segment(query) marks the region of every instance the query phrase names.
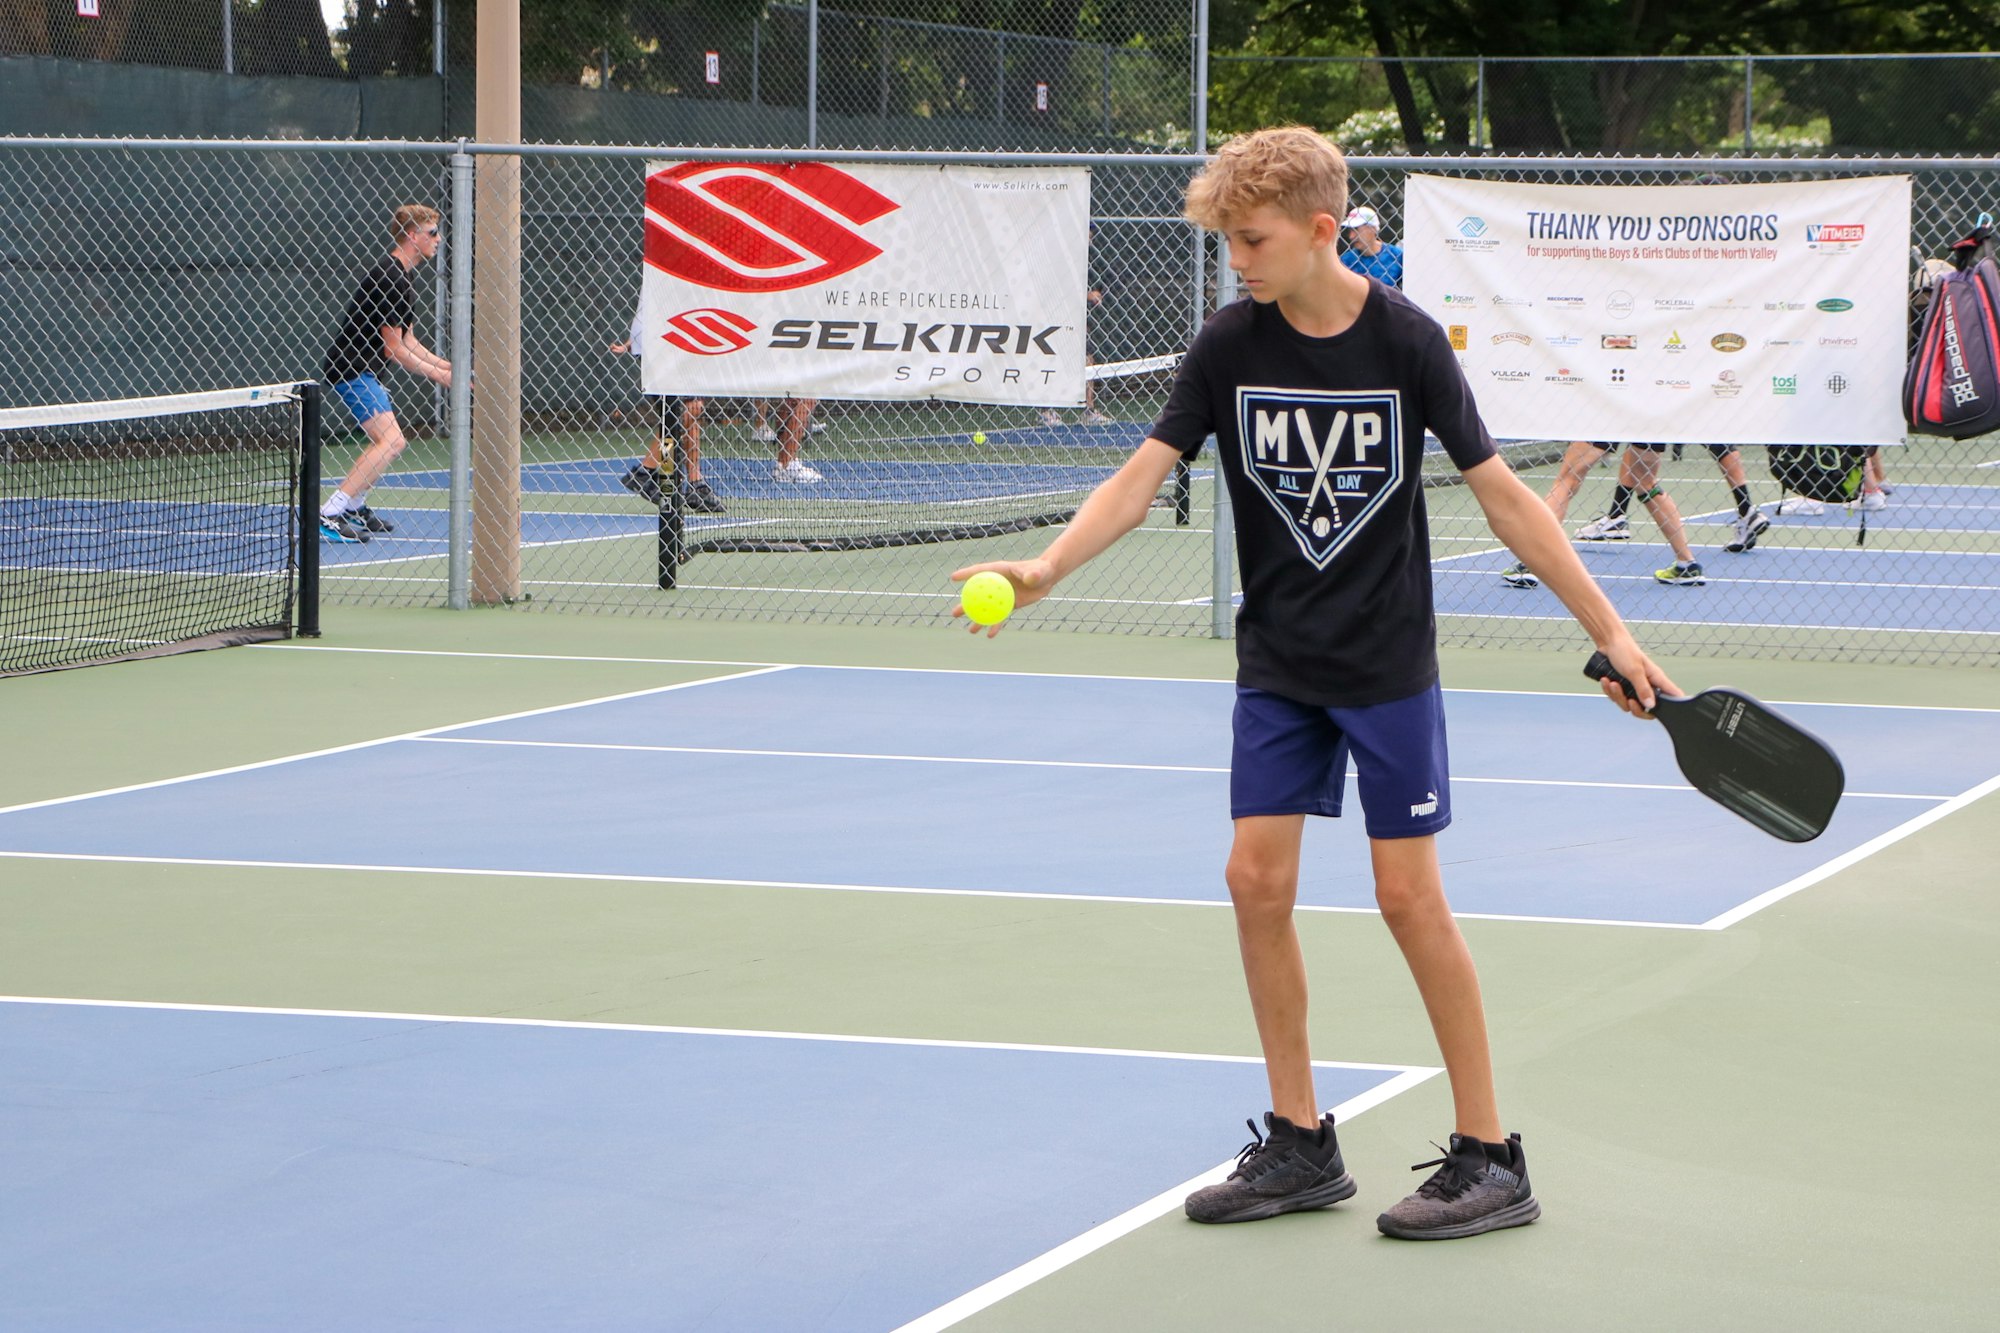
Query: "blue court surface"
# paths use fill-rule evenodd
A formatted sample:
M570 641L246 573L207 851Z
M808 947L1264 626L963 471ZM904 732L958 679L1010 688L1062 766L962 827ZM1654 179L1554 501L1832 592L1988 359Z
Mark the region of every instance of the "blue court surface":
M393 868L888 891L1012 894L1223 905L1231 685L1220 683L786 667L377 742L229 772L0 812L0 852L229 863ZM1708 925L1959 796L2000 770L2000 712L1800 704L1784 710L1830 741L1846 762L1849 792L1827 834L1804 846L1775 842L1684 786L1659 728L1629 719L1596 695L1449 694L1455 823L1439 842L1454 906L1474 915L1683 926ZM1310 820L1300 902L1308 909L1373 910L1360 820ZM992 807L1023 813L1017 837L968 857L961 829ZM662 811L652 839L631 837L631 809ZM342 829L370 830L358 860Z
M0 1048L10 1093L0 1101L0 1327L49 1333L202 1329L701 1330L850 1330L887 1333L1217 1167L1216 1108L1263 1103L1261 1064L1213 1057L832 1039L790 1035L16 1001L0 1003ZM1435 1071L1322 1065L1317 1087L1332 1102L1363 1106ZM1144 1107L1144 1133L1104 1133L1106 1107Z
M824 479L811 485L777 481L769 456L749 458L710 455L702 459L702 476L726 501L816 500L900 504L948 504L1059 492L1087 491L1115 471L1115 466L1065 465L1030 459L1009 462L807 458ZM620 480L637 459L616 458L526 464L519 470L523 494L597 495L632 500ZM391 472L377 484L376 491L407 489L446 490L450 474L442 469Z
M396 525L393 533L374 534L366 544L321 542L322 566L377 564L448 556L449 550L449 513L444 509L392 507L391 503L371 506ZM638 537L657 538L658 509L633 501L630 513L594 513L524 510L520 517L523 549ZM689 518L686 528L693 533L724 524L720 522Z
M291 564L294 511L289 505L227 502L169 503L123 499L0 497L0 567L117 571L148 574L275 573Z

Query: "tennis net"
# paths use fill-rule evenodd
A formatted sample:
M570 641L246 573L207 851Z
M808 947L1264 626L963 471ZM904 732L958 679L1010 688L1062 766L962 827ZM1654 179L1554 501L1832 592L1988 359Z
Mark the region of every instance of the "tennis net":
M301 463L316 472L316 454L301 445L317 433L317 386L286 384L136 399L0 409L0 675L12 675L288 636L294 629L316 633L311 595L301 596L299 498L318 487L301 483ZM316 558L316 541L303 548Z

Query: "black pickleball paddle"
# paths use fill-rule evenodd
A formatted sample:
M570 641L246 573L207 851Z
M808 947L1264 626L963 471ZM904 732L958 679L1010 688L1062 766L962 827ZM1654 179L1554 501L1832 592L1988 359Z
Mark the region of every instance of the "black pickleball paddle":
M1686 698L1657 693L1653 714L1670 735L1679 767L1693 787L1772 836L1795 843L1818 837L1828 825L1845 787L1842 763L1825 742L1752 697L1730 688L1712 688ZM1602 652L1593 654L1583 671L1591 680L1616 680L1633 699L1638 694Z

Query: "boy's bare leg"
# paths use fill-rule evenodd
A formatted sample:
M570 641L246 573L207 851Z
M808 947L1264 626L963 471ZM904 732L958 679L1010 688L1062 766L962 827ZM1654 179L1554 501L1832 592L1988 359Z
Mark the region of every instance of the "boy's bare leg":
M1458 1132L1492 1144L1503 1142L1477 971L1444 895L1434 836L1411 838L1369 840L1379 908L1402 953L1423 1000L1450 1080Z
M392 410L375 414L360 426L370 442L340 483L340 489L358 502L376 483L405 448L406 440Z
M1300 1126L1313 1127L1320 1117L1313 1086L1308 1034L1306 972L1293 917L1304 815L1249 816L1237 819L1226 875L1234 910L1244 971L1266 1066L1274 1112Z

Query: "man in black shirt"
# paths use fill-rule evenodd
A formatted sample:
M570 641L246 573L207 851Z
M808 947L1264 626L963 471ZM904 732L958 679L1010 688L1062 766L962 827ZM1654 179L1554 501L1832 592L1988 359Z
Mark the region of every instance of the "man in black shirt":
M1188 188L1188 217L1225 237L1250 298L1220 310L1197 335L1152 434L1037 559L976 565L953 573L955 581L987 568L1008 576L1025 606L1141 522L1177 462L1194 457L1213 432L1235 511L1243 584L1231 791L1235 834L1226 874L1274 1109L1226 1182L1191 1194L1185 1209L1198 1222L1242 1221L1324 1206L1353 1195L1330 1120L1317 1111L1307 1036L1307 982L1293 915L1305 816L1339 814L1348 755L1356 759L1379 905L1422 995L1449 1074L1457 1124L1439 1171L1377 1220L1383 1233L1411 1239L1448 1239L1533 1221L1539 1214L1519 1138L1501 1130L1476 970L1443 894L1434 834L1451 818L1420 457L1427 428L1441 440L1501 540L1557 595L1641 696L1633 703L1607 685L1612 701L1640 716L1672 682L1640 649L1539 498L1499 459L1442 329L1400 293L1340 265L1336 243L1346 207L1347 166L1333 144L1308 129L1265 130L1230 141Z
M372 533L393 531L393 524L373 512L365 502L368 492L406 445L387 392L377 376L390 360L443 386L451 384L452 365L423 347L411 333L416 299L409 273L416 265L435 256L439 245L439 213L423 205L402 205L392 218L393 250L368 270L348 307L342 326L327 354L323 370L334 391L347 406L370 442L321 508L321 537L334 542L365 542Z

